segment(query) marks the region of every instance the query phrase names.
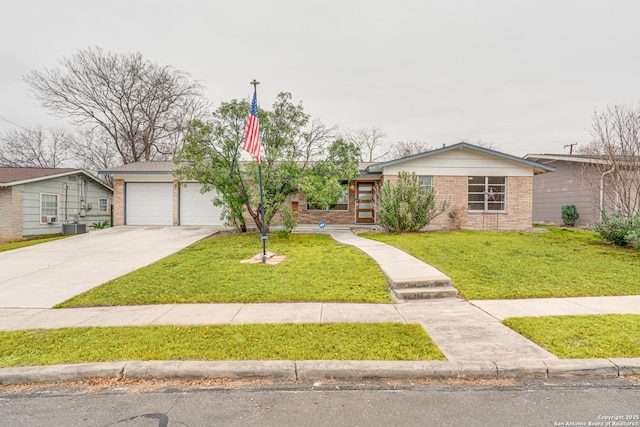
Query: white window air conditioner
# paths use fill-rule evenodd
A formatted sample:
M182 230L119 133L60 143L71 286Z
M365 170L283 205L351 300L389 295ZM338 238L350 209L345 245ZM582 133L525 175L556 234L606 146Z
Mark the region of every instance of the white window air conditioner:
M57 217L55 216L47 216L46 219L48 224L52 224L57 222Z

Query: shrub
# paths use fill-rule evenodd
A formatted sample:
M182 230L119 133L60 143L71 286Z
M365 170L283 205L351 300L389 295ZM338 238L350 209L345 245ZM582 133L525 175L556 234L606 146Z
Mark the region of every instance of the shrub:
M109 222L107 221L102 221L100 222L96 222L92 224L91 223L91 227L97 230L99 229L103 229L109 226Z
M461 228L462 222L462 209L460 208L454 208L449 211L448 216L452 225L453 226L455 230L459 230Z
M636 248L640 246L640 216L636 215L632 216L625 215L620 212L616 212L609 216L603 212L600 220L596 221L592 228L599 233L605 242L614 244L620 246L631 246Z
M280 212L283 223L283 227L285 232L290 233L297 226L299 221L298 212L294 212L289 206L283 206Z
M381 225L388 231L396 233L407 232L415 232L427 226L432 220L446 209L447 201L437 206L435 198L435 192L423 185L416 174L401 171L398 175L397 182L386 181L383 185L378 200L379 214L378 218Z
M575 225L575 221L580 217L578 213L575 205L571 204L569 205L563 205L561 208L561 214L564 225L573 227Z

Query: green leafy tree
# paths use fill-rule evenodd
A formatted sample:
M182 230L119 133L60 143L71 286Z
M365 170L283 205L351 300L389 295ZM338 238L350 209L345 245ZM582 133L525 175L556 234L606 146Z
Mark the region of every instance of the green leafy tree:
M395 233L410 232L416 232L427 226L431 221L445 210L448 204L446 200L437 204L435 192L423 184L415 173L400 171L396 182L386 181L382 186L378 201L379 212L378 217L381 225L387 230Z
M292 104L290 93L279 93L270 111L259 109L258 115L261 135L261 150L265 215L264 226L268 229L275 215L282 210L287 197L300 191L305 191L307 200L324 207L337 203L344 191L342 182L351 180L357 175L359 151L355 145L339 140L332 140L334 128L328 128L317 121L309 122L309 116L305 113L301 104ZM241 161L246 121L250 104L244 100L234 100L223 104L214 112L209 122L193 121L189 124L183 147L173 160L181 165L177 172L178 176L196 180L203 185L203 191L215 189L220 196L213 203L225 206L228 221L241 231L246 231L247 227L243 213L245 209L260 231L263 226L260 215L260 205L257 161Z

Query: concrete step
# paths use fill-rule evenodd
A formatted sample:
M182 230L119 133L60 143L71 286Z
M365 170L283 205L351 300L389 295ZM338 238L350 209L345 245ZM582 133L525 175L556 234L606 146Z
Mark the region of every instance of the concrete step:
M439 286L437 287L426 287L414 288L392 289L393 294L397 300L407 300L430 299L458 298L458 290L451 286Z
M423 288L446 287L452 287L452 280L444 275L442 278L432 279L403 280L401 281L389 281L393 289L400 289Z

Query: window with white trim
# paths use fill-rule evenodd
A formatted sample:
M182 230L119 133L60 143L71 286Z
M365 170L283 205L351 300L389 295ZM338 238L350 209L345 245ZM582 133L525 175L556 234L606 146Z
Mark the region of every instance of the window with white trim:
M474 176L468 177L468 209L471 211L505 211L506 191L506 177Z
M432 190L432 176L427 176L420 175L418 178L420 182L421 187L425 187L430 190Z
M109 213L108 212L108 199L106 198L99 198L98 201L98 213L103 214Z
M41 218L40 223L44 224L49 223L54 223L58 222L58 195L49 193L40 193L40 216Z
M320 209L315 205L307 203L307 210L331 210L348 211L349 201L349 188L345 186L344 191L342 196L336 204L331 206L327 209Z

